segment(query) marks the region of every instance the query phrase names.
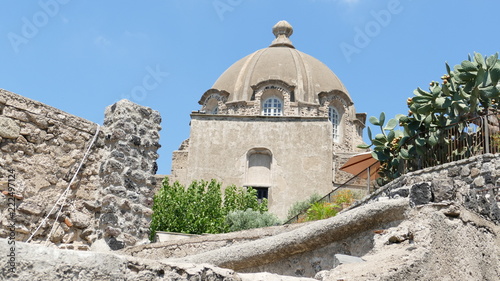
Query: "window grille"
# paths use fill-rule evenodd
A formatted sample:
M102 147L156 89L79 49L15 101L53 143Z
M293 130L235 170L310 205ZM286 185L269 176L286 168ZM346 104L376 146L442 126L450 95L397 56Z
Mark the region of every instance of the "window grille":
M331 122L333 126L333 130L332 135L333 133L333 139L335 142L339 142L340 138L340 129L339 131L340 116L338 112L335 108L331 107L329 107L329 119Z
M282 116L282 109L283 107L282 102L279 98L275 97L271 97L271 98L266 99L263 105L262 114L262 115L267 116Z

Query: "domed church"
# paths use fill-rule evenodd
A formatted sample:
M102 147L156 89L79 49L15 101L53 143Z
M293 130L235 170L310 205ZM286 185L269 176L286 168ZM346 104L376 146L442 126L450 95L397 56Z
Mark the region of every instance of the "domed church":
M314 193L325 195L346 178L337 170L349 157L359 152L356 146L362 143L362 132L365 125L366 113L356 113L350 94L337 76L323 63L311 56L295 49L290 39L293 32L292 26L287 21L280 21L272 29L275 38L269 47L258 50L234 63L219 77L212 87L201 96L199 112L191 112L190 135L173 154L171 179L188 185L193 180L207 180L216 179L225 185L250 186L257 189L259 198L269 198L269 211L285 219L289 207L295 202L304 200Z

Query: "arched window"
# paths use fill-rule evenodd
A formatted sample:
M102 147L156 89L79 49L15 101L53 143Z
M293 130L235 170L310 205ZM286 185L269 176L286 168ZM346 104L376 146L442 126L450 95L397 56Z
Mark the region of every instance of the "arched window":
M250 186L257 190L257 198L260 200L265 198L269 198L269 189L271 186L272 178L271 174L272 160L272 153L268 149L262 148L256 148L249 151L247 155L247 169L246 182L245 186Z
M275 96L266 99L263 104L262 107L262 115L267 116L282 116L283 107L283 103L281 99Z
M210 110L211 111L207 113L211 114L217 114L218 112L218 106L216 106Z
M252 151L248 156L248 172L247 179L248 183L252 184L256 184L258 186L266 186L270 185L271 175L270 176L272 157L267 151Z
M205 108L206 114L217 114L218 112L218 100L215 98L210 98L206 104Z
M333 139L335 142L339 142L340 138L340 132L339 128L340 120L340 116L338 112L334 107L330 106L329 109L329 119L331 122L333 126Z

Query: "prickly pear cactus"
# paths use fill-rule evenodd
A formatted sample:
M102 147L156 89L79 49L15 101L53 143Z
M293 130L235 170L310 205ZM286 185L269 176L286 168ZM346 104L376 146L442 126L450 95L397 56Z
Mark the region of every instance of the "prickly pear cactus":
M446 62L447 73L441 77L441 82L431 81L428 91L417 88L414 92L414 97L406 99L409 110L407 115L399 114L385 124L385 114L381 113L379 118L373 117L369 119L370 123L379 127L381 132L373 137L371 130L368 127L368 136L371 141L369 145L364 144L357 147L373 149L372 155L381 162L379 184L384 184L400 176L403 169L410 170L418 169L420 156L425 155L427 159L442 159L443 153L462 154L467 153L466 148L459 148L455 151L449 151L438 148L450 142L450 136L444 133L449 126L458 126L458 131L464 130L466 120L483 115L497 112L500 96L498 83L500 79L500 61L497 54L485 58L480 53L475 53L473 57L455 66L453 71ZM399 125L400 130L395 129Z

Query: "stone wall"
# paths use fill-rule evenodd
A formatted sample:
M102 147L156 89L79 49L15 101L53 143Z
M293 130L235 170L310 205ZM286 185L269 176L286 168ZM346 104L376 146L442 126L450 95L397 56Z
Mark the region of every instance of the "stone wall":
M42 224L42 220L47 216L62 193L66 190L98 128L97 124L41 103L4 90L0 90L0 188L2 192L0 196L0 238L13 237L17 240L25 241L33 234L33 242L48 241L62 247L86 249L97 240L104 239L113 248L118 248L126 244L131 245L147 237L148 220L151 212L152 187L155 183L153 176L156 171L160 116L157 112L124 100L117 103L106 110L105 122L82 167L68 190L67 197L57 222L55 222L59 206L53 210L47 221Z
M452 202L462 205L474 212L500 225L500 154L485 154L466 159L416 171L402 176L381 188L362 201L351 207L352 208L371 202L404 197L409 197L411 204L415 206L429 203Z
M187 177L188 162L189 144L189 138L183 141L178 150L172 152L171 176L169 178L171 182L178 181L186 181Z
M102 199L98 202L103 205L100 210L99 229L104 230L103 236L110 247L114 250L129 246L147 238L152 211L153 199L156 182L155 176L157 169L156 159L160 156L156 152L159 147L159 134L161 118L158 112L138 105L126 100L122 100L106 109L104 123L105 130L104 145L106 157L102 162L100 173Z

